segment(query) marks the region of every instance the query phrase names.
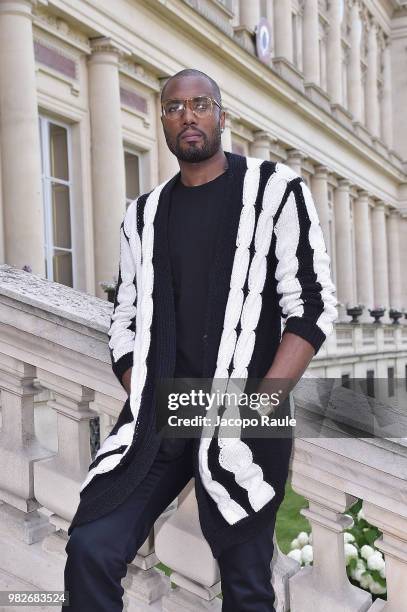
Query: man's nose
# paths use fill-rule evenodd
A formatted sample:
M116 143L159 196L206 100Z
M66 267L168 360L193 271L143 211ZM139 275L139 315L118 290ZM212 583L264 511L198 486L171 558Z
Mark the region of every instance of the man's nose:
M196 117L192 110L190 109L189 105L186 105L184 110L183 117L183 121L185 124L189 124L192 122L196 123Z

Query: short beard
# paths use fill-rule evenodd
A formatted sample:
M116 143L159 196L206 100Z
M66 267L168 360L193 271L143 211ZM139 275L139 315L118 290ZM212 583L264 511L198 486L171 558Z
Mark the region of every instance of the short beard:
M203 141L203 146L196 146L198 143L189 143L188 148L183 149L179 143L180 137L177 138L175 143L168 140L167 135L165 135L167 144L171 152L176 156L178 160L193 163L200 162L210 158L217 153L221 145L221 134L220 125L216 125L209 139L206 134L201 132Z

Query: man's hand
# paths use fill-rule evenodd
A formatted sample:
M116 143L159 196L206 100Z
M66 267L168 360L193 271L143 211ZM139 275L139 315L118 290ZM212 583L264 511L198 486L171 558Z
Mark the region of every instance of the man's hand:
M289 393L295 386L308 366L315 353L313 346L306 340L296 334L287 331L283 335L272 365L265 376L257 391L266 393L270 395L280 390L279 396L280 404L288 397ZM264 412L267 413L267 407Z
M125 372L122 377L122 383L125 389L129 396L130 396L131 390L131 377L132 367L125 371Z

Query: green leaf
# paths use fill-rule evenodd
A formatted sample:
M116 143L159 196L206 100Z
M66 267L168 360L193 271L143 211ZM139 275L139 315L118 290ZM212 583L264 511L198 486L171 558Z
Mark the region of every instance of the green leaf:
M356 569L357 561L358 560L354 557L352 557L349 562L347 567L348 567L350 571Z

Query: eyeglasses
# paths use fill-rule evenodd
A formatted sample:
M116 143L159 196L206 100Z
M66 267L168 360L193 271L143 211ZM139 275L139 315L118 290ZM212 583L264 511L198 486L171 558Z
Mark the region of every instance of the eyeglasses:
M168 100L161 104L163 117L171 120L180 118L185 110L187 104L194 114L194 115L201 118L210 115L213 111L213 106L215 103L221 110L221 105L213 98L209 96L197 96L195 97L187 98L183 100L178 99Z

